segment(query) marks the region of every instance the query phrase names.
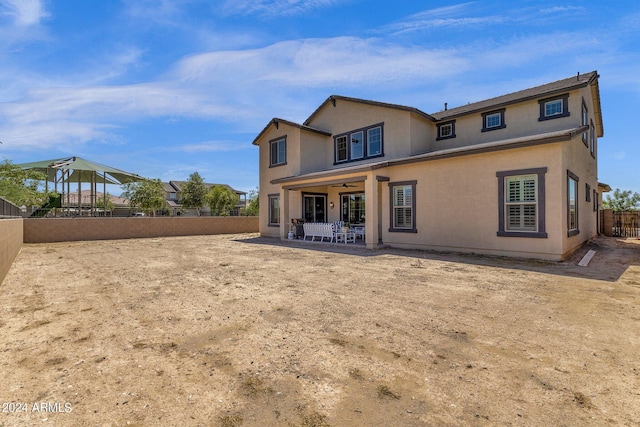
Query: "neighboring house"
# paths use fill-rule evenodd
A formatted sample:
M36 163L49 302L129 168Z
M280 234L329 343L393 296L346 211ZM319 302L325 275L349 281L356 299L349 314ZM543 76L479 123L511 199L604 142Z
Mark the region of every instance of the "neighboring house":
M366 246L375 248L382 244L396 247L444 250L561 260L596 234L598 213L597 138L604 135L597 75L596 71L460 107L427 114L416 108L340 96L329 96L302 125L274 117L252 142L260 148L260 235L286 238L291 220L297 218L317 222L342 221L365 225Z
M180 203L181 188L188 182L186 181L170 181L162 183L165 192L167 204L171 211L171 215L180 215L184 213L196 215L196 209L185 209ZM204 183L207 190L212 187L218 186L222 186L230 190L239 196L239 201L235 208L231 213L232 216L238 215L247 205L246 192L236 190L226 184L218 184ZM211 215L211 211L208 205L201 208L201 213L204 215Z

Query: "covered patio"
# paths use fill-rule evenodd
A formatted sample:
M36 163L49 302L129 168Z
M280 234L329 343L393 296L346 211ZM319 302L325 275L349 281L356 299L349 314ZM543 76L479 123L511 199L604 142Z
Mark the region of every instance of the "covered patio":
M334 243L353 243L365 245L370 248L377 248L382 242L382 185L390 179L379 175L369 168L364 172L360 167L358 172L345 174L345 170L337 171L329 171L279 179L271 182L280 186L279 216L281 221L280 234L281 239L289 239L293 238ZM306 224L318 224L315 228Z

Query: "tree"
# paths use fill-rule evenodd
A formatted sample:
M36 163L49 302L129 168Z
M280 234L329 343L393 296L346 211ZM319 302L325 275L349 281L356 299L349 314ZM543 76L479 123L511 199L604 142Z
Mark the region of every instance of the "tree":
M201 213L200 210L205 203L205 196L207 193L207 189L202 178L198 172L194 172L189 177L188 181L182 186L180 203L186 207L195 208L199 217Z
M613 198L611 195L607 195L605 200L603 202L603 207L617 211L625 211L636 210L640 204L640 193L629 191L631 190L621 191L620 189L616 188L613 193Z
M49 195L56 194L53 192L40 191L40 183L46 179L45 174L36 170L30 169L24 169L19 166L15 165L6 159L0 166L0 195L9 201L19 206L38 206L48 201Z
M249 201L247 207L244 212L244 215L249 216L259 216L259 189L257 188L249 192Z
M106 207L105 204L105 197L98 197L96 198L96 202L95 204L96 208L101 208L105 210L105 217L106 215L106 211L113 211L114 207L114 204L109 193L107 191L106 196Z
M210 188L205 197L207 203L211 209L212 215L216 213L219 215L225 216L229 215L231 210L239 203L239 197L237 194L226 187L218 185Z
M158 179L151 179L135 182L131 182L124 185L125 191L122 195L122 197L128 199L131 205L132 206L137 207L146 213L150 213L155 216L156 212L164 208L166 203L164 189L160 180Z

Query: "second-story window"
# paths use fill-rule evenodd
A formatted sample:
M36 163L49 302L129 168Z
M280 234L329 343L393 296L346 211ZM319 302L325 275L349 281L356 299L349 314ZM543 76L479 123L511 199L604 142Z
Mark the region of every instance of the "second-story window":
M350 134L350 139L351 159L358 159L362 158L364 154L363 132L361 131Z
M334 137L335 163L339 163L364 159L374 157L383 156L383 124L378 124L364 128L355 130L338 135Z
M445 123L437 124L437 135L436 140L440 140L454 138L456 137L455 132L455 120Z
M484 132L499 129L506 128L505 118L504 117L505 109L500 109L502 110L498 110L485 113L482 113L483 125L482 132Z
M588 110L585 102L583 98L582 103L582 123L581 121L582 126L588 126ZM582 135L582 140L586 147L587 145L588 147L588 132L585 130Z
M538 101L540 108L540 116L538 120L541 121L549 120L564 117L566 117L570 115L568 107L568 94L564 94L551 98L546 98Z
M374 156L382 154L382 126L377 126L367 130L367 152L368 156Z
M270 167L282 165L286 164L286 137L282 137L270 141Z

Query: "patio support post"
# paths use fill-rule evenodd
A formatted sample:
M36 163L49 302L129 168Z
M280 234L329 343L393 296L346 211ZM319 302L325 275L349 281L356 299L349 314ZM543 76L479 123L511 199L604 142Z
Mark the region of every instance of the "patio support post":
M371 249L377 249L381 236L379 233L379 226L381 219L380 210L379 208L381 201L379 190L381 184L375 176L369 175L364 183L365 193L365 210L366 214L365 221L365 239L367 247Z
M287 235L289 230L291 219L289 198L290 200L290 190L281 187L280 198L280 209L281 213L280 234L281 239L287 239Z

